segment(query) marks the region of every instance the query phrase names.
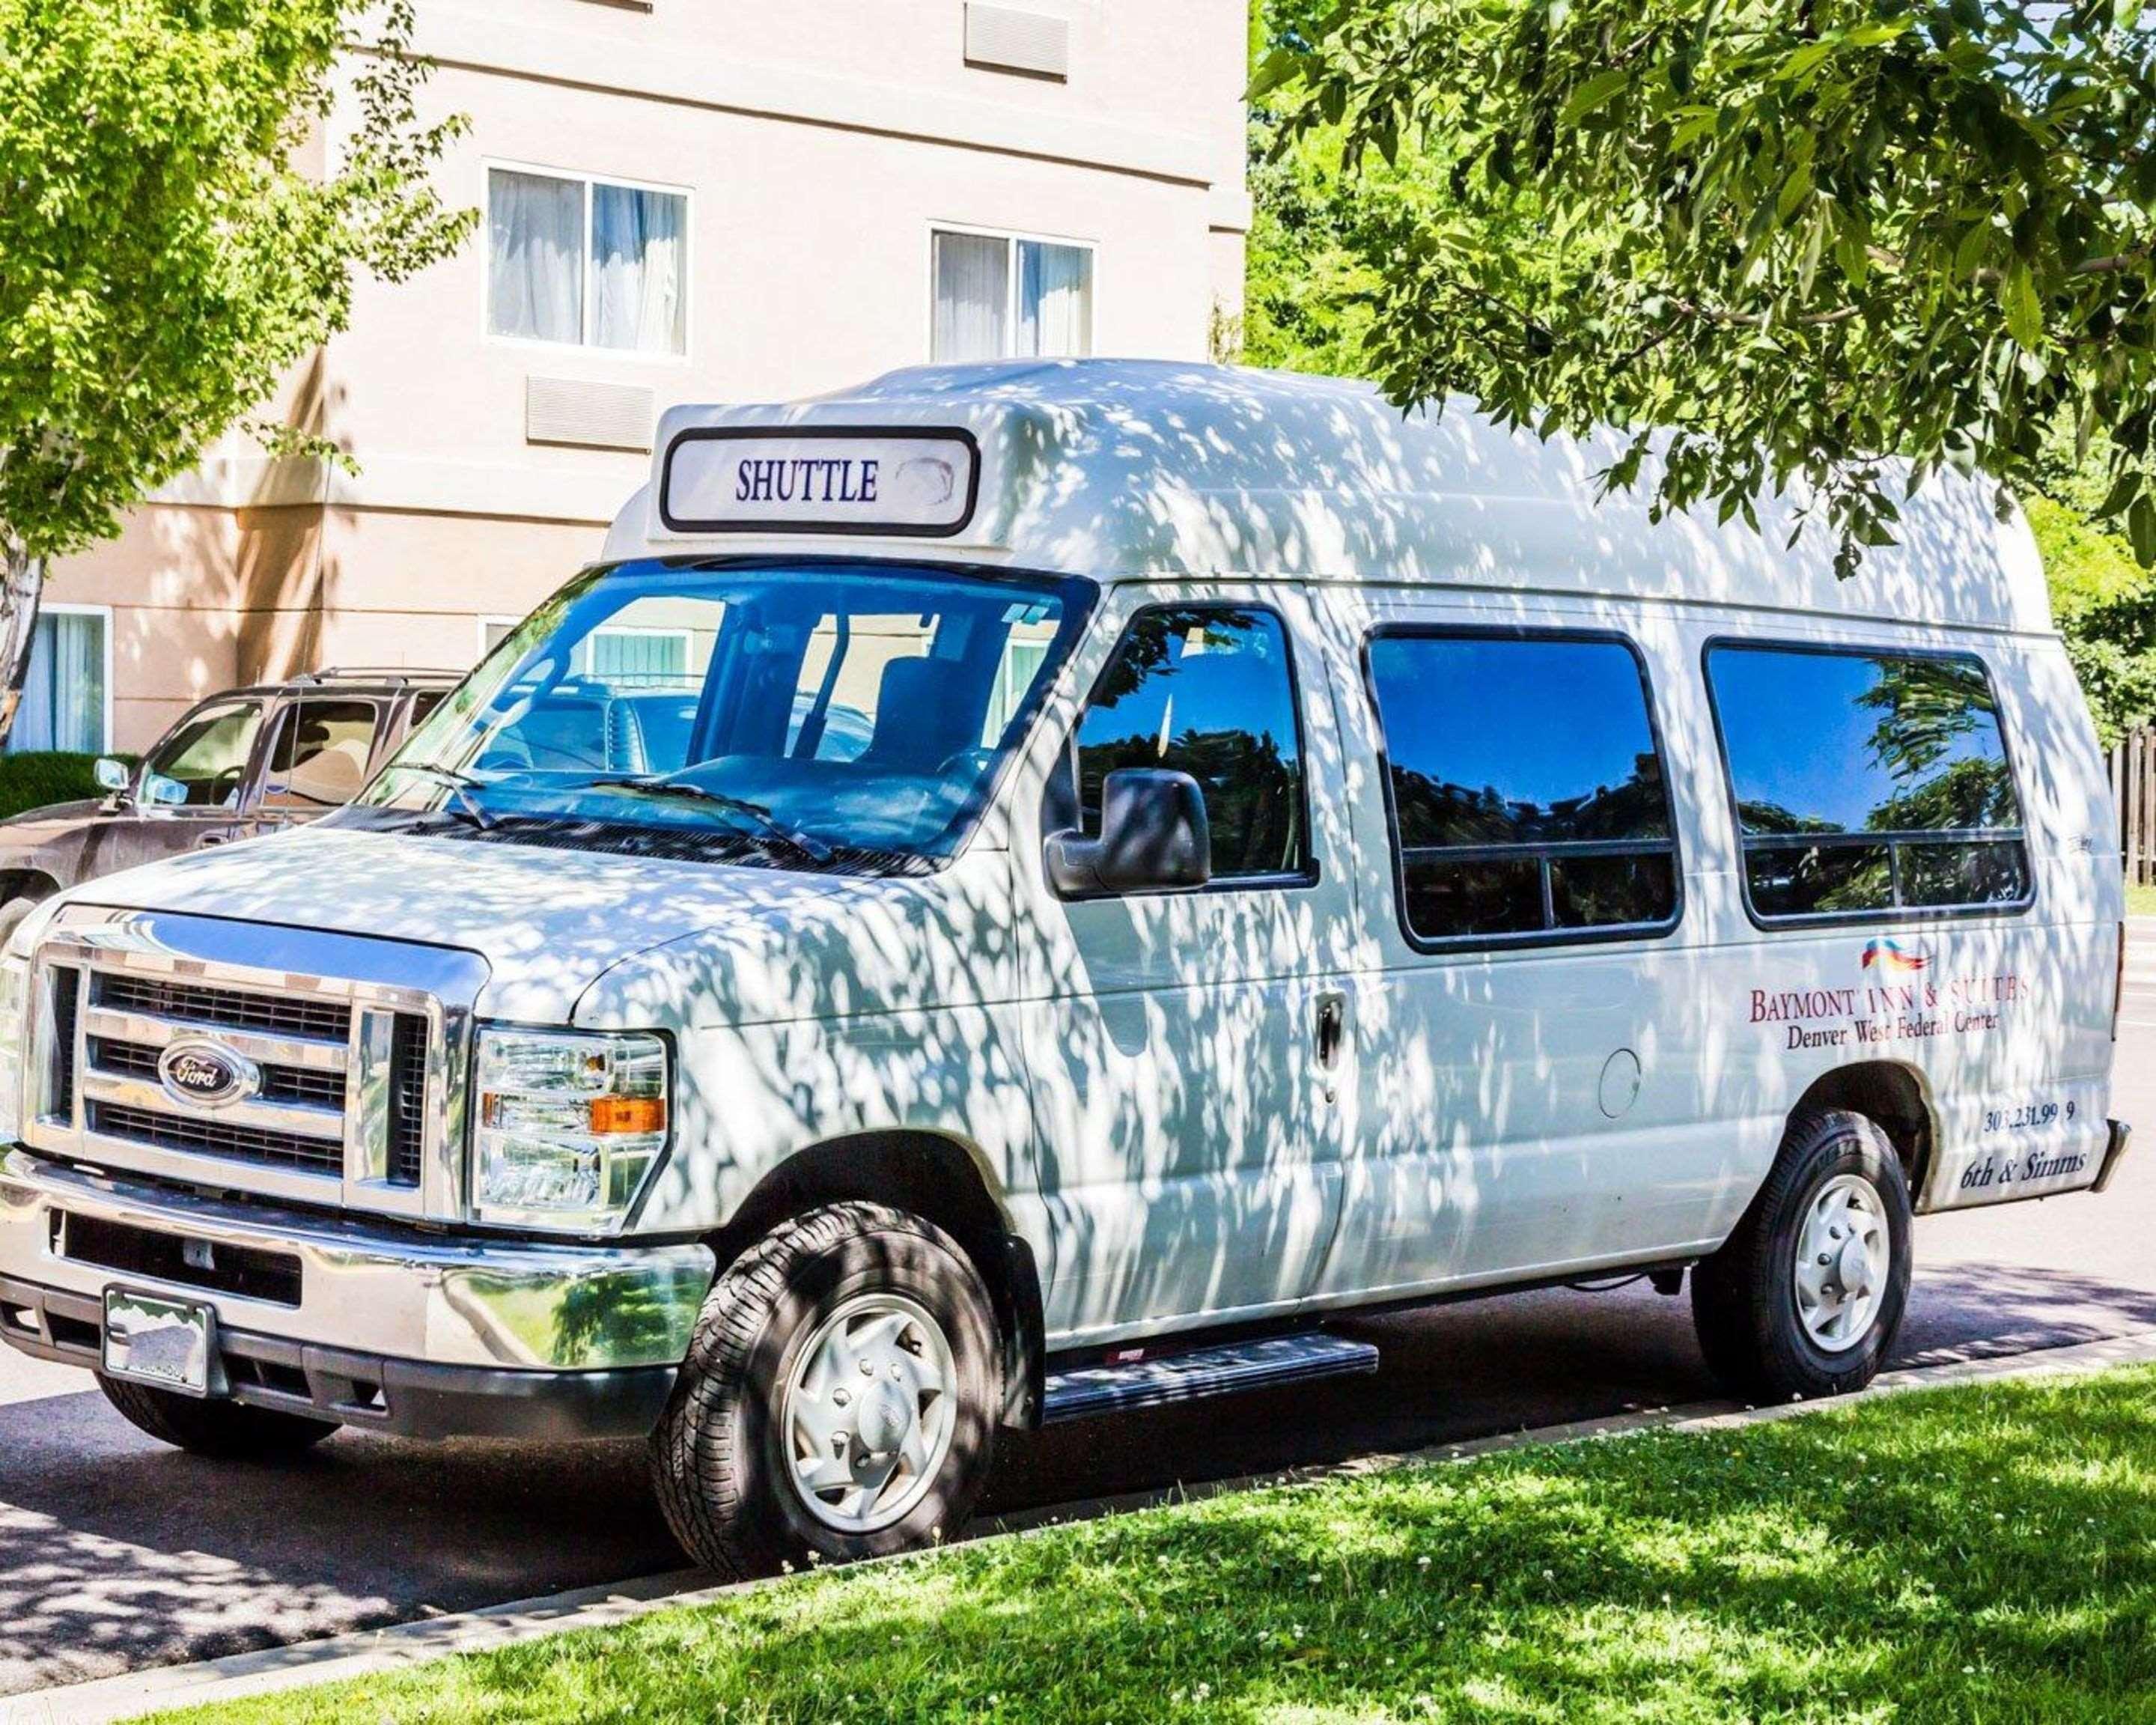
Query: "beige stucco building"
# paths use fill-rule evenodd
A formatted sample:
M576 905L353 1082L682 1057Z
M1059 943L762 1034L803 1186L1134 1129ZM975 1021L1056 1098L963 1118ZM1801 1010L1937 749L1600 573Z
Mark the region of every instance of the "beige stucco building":
M472 127L439 174L446 197L485 213L478 237L455 259L401 286L362 283L352 326L293 380L291 408L353 453L357 475L267 460L241 435L135 515L121 540L57 566L18 746L141 748L191 701L235 683L323 665L460 666L599 548L603 525L643 479L655 417L674 402L798 397L933 357L1073 352L1199 358L1240 304L1247 204L1243 172L1245 16L1242 0L421 0L421 45L439 64L425 109L469 115Z

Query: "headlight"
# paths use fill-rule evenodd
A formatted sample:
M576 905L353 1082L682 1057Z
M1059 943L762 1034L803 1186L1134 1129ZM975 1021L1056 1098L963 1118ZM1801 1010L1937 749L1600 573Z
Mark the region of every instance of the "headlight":
M488 1027L480 1033L476 1060L473 1211L480 1222L572 1231L613 1231L624 1225L665 1149L669 1121L668 1055L665 1043L649 1034L523 1031Z
M0 1145L12 1144L20 1140L23 1075L25 1056L24 1012L28 990L29 965L21 957L0 958Z

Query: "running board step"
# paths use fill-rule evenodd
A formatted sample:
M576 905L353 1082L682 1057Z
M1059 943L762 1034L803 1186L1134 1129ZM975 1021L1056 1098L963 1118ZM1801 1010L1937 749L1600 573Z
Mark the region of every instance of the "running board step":
M1042 1424L1054 1424L1129 1409L1267 1388L1286 1383L1376 1372L1380 1354L1375 1346L1328 1334L1310 1333L1214 1346L1123 1364L1091 1367L1051 1373L1045 1378Z

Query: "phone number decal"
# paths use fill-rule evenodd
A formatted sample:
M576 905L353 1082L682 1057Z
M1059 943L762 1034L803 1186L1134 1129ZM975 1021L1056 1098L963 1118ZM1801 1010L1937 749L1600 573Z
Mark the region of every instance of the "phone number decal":
M2056 1124L2062 1119L2070 1122L2076 1117L2076 1105L2070 1100L2062 1104L2057 1101L2032 1101L2020 1106L1988 1110L1984 1116L1982 1132L1987 1135L2038 1130Z

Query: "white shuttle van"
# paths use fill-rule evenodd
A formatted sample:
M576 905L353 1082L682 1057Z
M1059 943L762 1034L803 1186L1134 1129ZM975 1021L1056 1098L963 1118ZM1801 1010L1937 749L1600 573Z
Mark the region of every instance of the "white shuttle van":
M1374 1368L1375 1350L1329 1326L1356 1311L1638 1271L1690 1294L1709 1363L1748 1395L1818 1395L1866 1382L1894 1340L1910 1284L1913 1214L2102 1188L2128 1138L2107 1114L2123 935L2122 865L2103 767L2024 526L1977 484L1934 480L1852 581L1771 501L1759 535L1596 495L1610 449L1505 433L1465 407L1405 418L1361 387L1187 366L1085 362L907 371L828 400L675 412L607 551L502 642L350 809L311 829L96 880L38 908L6 948L0 1335L24 1352L92 1368L118 1410L160 1439L218 1455L297 1449L343 1425L413 1435L649 1433L656 1491L686 1550L718 1568L904 1548L964 1517L1003 1427Z

